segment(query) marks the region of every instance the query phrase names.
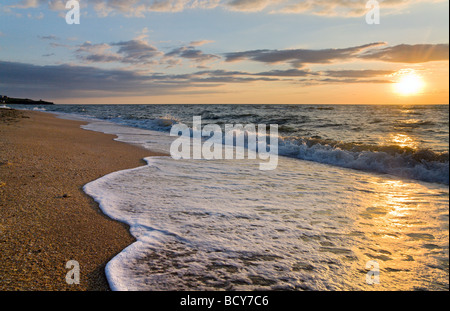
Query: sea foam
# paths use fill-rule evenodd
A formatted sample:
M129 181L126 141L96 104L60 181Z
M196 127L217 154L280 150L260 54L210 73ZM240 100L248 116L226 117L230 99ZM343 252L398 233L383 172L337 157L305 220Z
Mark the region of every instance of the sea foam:
M381 288L398 289L429 288L440 289L448 283L445 264L438 250L445 251L448 244L448 190L445 186L398 179L391 175L379 175L291 158L281 157L277 171L261 172L256 163L248 160L223 161L191 160L174 160L169 157L147 157L148 165L132 169L112 173L85 185L84 191L96 200L106 215L130 225L130 233L138 240L108 262L106 274L113 290L259 290L341 290L370 289L362 272L368 260L380 260L386 270ZM124 127L101 122L95 122L83 127L118 134L118 140L166 150L171 142L170 137L164 133ZM436 248L431 252L424 245L423 235L432 236ZM434 275L431 284L426 275ZM401 269L395 264L400 261L402 265Z

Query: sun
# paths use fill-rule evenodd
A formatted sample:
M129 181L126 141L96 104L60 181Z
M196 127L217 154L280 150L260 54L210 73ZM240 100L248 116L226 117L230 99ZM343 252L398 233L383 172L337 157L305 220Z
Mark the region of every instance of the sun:
M398 83L397 81L394 85L395 92L401 95L407 96L419 94L422 90L424 88L425 84L421 76L417 74L414 70L406 70L398 72L399 78Z

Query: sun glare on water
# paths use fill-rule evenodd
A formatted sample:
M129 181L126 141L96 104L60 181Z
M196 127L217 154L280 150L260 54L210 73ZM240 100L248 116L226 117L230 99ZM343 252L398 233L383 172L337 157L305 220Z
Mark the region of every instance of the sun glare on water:
M399 77L398 82L396 82L394 86L396 93L406 96L419 94L424 88L425 84L421 76L417 74L414 70L408 70L398 73Z

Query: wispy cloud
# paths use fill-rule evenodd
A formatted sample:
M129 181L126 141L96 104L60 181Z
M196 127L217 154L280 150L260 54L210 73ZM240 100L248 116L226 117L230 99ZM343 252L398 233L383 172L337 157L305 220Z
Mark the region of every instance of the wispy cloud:
M216 55L212 54L207 54L196 48L196 46L200 46L210 41L202 40L204 41L195 41L186 46L182 46L174 49L165 54L165 57L168 58L177 57L190 60L198 64L202 64L203 65L208 62L220 59L220 57Z
M263 72L255 73L254 75L266 76L287 77L302 77L314 75L316 75L319 73L315 73L309 70L287 69L289 70L274 70Z
M225 3L225 6L229 8L230 9L238 11L245 11L249 12L254 11L260 11L264 9L270 5L274 3L280 2L281 1L259 0L232 0Z
M87 41L77 47L79 48L74 52L77 58L86 62L106 63L111 62L121 62L123 58L117 53L110 52L111 47L109 44L103 43L97 44L93 44L89 41Z
M38 36L39 39L44 40L48 40L52 41L55 40L59 40L59 38L57 36L53 35L47 35L45 36Z
M167 93L174 89L178 89L182 87L182 83L165 83L161 77L155 76L145 76L132 70L124 70L102 69L96 67L63 65L43 66L13 62L8 62L0 61L0 65L2 69L0 72L0 85L7 93L17 93L41 98L48 97L95 96L128 95L132 94L137 95L143 95L151 93Z
M302 14L328 16L352 17L361 16L366 13L366 1L356 0L248 0L84 0L83 3L86 7L91 7L101 16L105 17L110 15L121 14L128 16L144 17L147 12L179 12L191 9L208 9L221 8L234 11L249 12L261 12L283 14ZM18 0L6 6L9 9L19 9L36 8L42 6L47 6L53 10L65 10L65 1L61 0ZM391 10L405 9L417 3L423 2L433 3L447 1L445 0L380 0L381 6L384 9L385 13Z
M366 5L367 1L353 0L316 0L312 1L306 0L296 0L294 1L284 1L285 5L273 9L272 13L298 14L302 14L326 16L355 17L359 17L367 13ZM379 0L380 6L385 14L410 7L415 4L422 2L434 3L447 1L445 0Z
M124 41L113 43L110 45L119 47L117 53L123 56L122 61L128 63L147 63L151 62L154 58L164 54L155 47L151 45L147 42L143 40L133 39L135 40Z
M359 46L340 49L325 49L319 50L297 49L273 50L254 50L239 52L225 53L225 61L232 62L247 60L271 64L284 63L292 64L296 68L300 68L310 64L323 64L354 59L365 60L373 60L385 62L416 63L420 63L445 60L449 59L449 44L426 44L408 45L404 44L382 48L379 48L387 43L378 42L368 44Z
M15 62L0 61L0 86L5 92L24 96L46 98L91 97L114 96L135 96L180 94L184 92L189 92L194 88L200 92L210 93L212 88L228 84L285 82L283 83L299 83L305 86L317 84L336 83L390 83L390 78L383 78L383 74L387 74L391 71L350 71L316 72L297 70L288 70L284 71L278 70L253 73L241 71L213 70L199 71L186 74L146 73L128 69L104 69L91 66L66 65L40 66Z
M132 40L108 43L93 43L88 41L82 44L77 46L74 52L77 59L91 63L109 63L113 62L126 64L155 65L159 65L171 67L181 65L183 60L187 60L188 64L196 67L203 66L212 61L221 59L221 57L213 54L205 53L196 47L212 42L213 41L207 40L194 41L186 45L181 46L171 49L170 51L164 52L155 46L147 42L145 34L141 35Z
M424 63L434 61L448 61L449 57L448 44L425 44L389 46L385 43L375 42L348 48L312 50L313 49L259 50L226 53L219 55L205 53L198 48L209 41L204 40L193 41L188 44L173 48L169 52L164 52L144 39L131 40L108 43L93 43L88 41L76 46L70 46L78 60L82 60L88 66L63 64L50 66L41 66L16 62L0 61L0 87L10 93L20 93L26 96L43 98L97 96L130 96L181 93L194 88L199 92L206 88L208 93L215 87L233 83L272 83L299 84L303 86L322 84L379 83L392 83L392 76L398 69L398 64ZM262 71L227 70L229 63L243 61L259 62L272 68ZM185 60L192 65L187 73L170 74L162 67L173 65L181 65L181 60ZM357 61L359 69L332 69L337 65ZM214 68L207 70L191 69L202 63L217 60L225 60L212 63ZM375 69L364 68L364 64L370 64L375 60L383 64L383 69ZM42 40L49 40L51 45L64 46L54 41L57 37L49 35L38 37ZM326 69L314 70L316 64L327 65ZM116 67L116 69L99 68L101 63L108 63L108 67ZM51 52L44 57L54 56ZM156 72L157 67L162 72ZM293 67L286 69L286 65Z
M395 70L371 70L368 69L364 70L328 70L322 73L325 74L323 75L339 78L372 78L382 76L389 76L396 72Z
M44 0L22 0L20 1L16 1L9 5L8 7L13 8L25 9L30 8L35 8L41 5L46 3L46 1Z
M435 61L449 60L449 44L418 44L414 45L403 44L379 49L370 50L360 56L360 58L378 60L388 62L413 63L421 63Z
M208 88L222 85L226 83L241 83L257 81L272 81L276 79L264 78L242 77L235 75L218 75L211 72L201 72L181 75L177 74L166 74L160 73L144 74L131 70L103 69L90 66L63 65L41 66L30 64L0 61L0 87L8 93L18 93L25 96L45 98L68 97L124 96L164 95L181 92L194 88Z
M319 50L303 49L268 50L254 50L239 52L226 53L225 58L227 62L231 62L247 60L272 64L279 63L289 63L295 67L299 68L309 64L329 63L333 61L344 60L356 57L361 52L369 48L380 46L386 44L382 42L376 42L369 44L353 47L338 49L323 49Z
M109 43L100 43L94 44L88 41L78 46L78 48L74 52L77 58L86 62L106 63L113 62L129 64L155 64L155 58L164 54L144 40L134 39L133 40ZM117 51L113 51L114 48Z
M197 41L193 41L188 44L191 46L201 46L207 44L215 42L212 40L199 40Z

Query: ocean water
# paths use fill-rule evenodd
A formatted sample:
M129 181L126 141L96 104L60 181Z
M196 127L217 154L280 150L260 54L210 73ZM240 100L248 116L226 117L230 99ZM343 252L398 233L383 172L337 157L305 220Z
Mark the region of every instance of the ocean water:
M111 288L117 290L404 290L448 290L449 171L448 146L449 133L448 106L416 106L212 105L93 105L57 105L31 108L57 112L60 116L90 121L83 129L117 134L117 140L140 145L151 150L168 152L174 138L167 135L173 124L182 123L192 126L192 116L201 116L204 124L279 124L279 157L277 169L270 171L259 171L259 160L175 160L170 157L153 157L145 159L149 165L112 173L85 185L84 190L98 202L106 215L130 225L130 232L138 239L109 262L106 271ZM379 269L379 283L370 285L366 278L375 264Z
M389 174L424 181L449 184L449 155L448 151L449 141L449 107L445 105L429 106L400 106L340 105L328 106L312 105L92 105L56 105L31 107L36 110L45 110L102 120L117 124L155 131L168 133L174 124L183 123L192 126L193 116L202 116L202 124L217 124L222 126L226 124L277 124L279 128L279 154L287 157L323 163L336 166L378 173Z

